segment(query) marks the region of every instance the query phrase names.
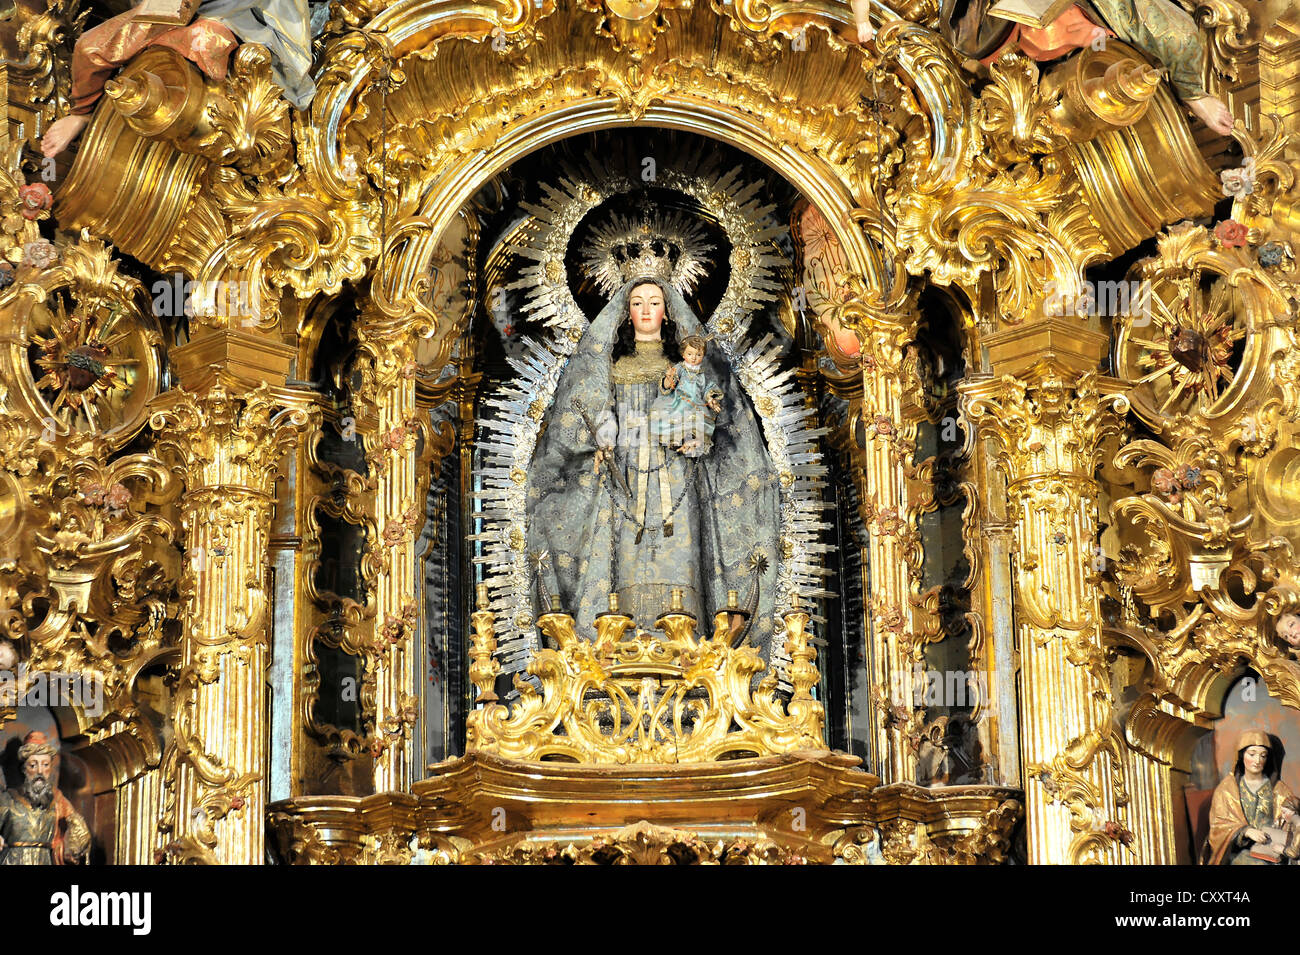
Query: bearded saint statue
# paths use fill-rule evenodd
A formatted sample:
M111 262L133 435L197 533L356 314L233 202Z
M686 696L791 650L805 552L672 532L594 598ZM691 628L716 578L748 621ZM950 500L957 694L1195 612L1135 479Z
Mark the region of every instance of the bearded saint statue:
M52 774L56 751L43 732L32 731L25 737L18 754L24 775L23 786L0 792L0 865L59 865L85 861L91 842L90 832L83 818L53 783Z

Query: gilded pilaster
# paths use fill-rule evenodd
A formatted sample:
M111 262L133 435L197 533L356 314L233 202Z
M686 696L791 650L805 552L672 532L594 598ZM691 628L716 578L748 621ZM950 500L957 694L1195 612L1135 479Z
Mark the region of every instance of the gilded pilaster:
M1157 701L1154 694L1140 696L1129 708L1123 721L1125 738L1128 745L1124 747L1125 771L1131 798L1129 809L1130 826L1135 836L1133 847L1137 862L1149 865L1173 865L1194 860L1180 857L1179 846L1187 844L1186 833L1177 822L1187 818L1187 808L1183 800L1183 790L1188 784L1192 750L1201 735L1188 732L1189 724L1179 706L1167 701ZM1119 661L1143 659L1120 656Z
M170 854L182 862L259 864L263 859L267 743L266 698L269 535L276 478L284 452L294 446L298 431L308 424L311 413L264 384L251 391L217 380L198 391L175 390L160 397L149 423L159 434L157 451L184 475L186 488L181 505L189 570L183 615L184 639L174 713L176 762L162 824L171 830Z
M1094 476L1102 441L1119 426L1118 414L1126 407L1122 398L1102 394L1100 381L1083 354L1103 346L1099 335L1076 330L1069 348L1051 322L1015 332L1013 373L963 386L965 410L982 438L990 440L1007 480L1007 517L1014 529L1012 586L1020 662L1021 748L1025 790L1028 860L1032 863L1122 862L1126 842L1131 841L1121 757L1122 743L1112 721L1112 693L1101 637L1100 594L1095 569L1098 487ZM998 372L998 346L989 342ZM1035 361L1019 356L1043 355Z

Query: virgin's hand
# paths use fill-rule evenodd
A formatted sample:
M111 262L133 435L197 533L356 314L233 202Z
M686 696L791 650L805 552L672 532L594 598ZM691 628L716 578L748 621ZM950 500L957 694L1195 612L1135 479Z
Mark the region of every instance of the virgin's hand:
M1257 828L1250 827L1245 830L1244 835L1245 838L1255 843L1266 844L1270 841L1268 835Z

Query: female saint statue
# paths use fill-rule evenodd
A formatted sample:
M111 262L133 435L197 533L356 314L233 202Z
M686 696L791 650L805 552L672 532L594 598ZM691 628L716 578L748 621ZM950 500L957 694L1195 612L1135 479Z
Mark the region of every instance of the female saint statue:
M542 587L578 620L580 635L591 637L594 618L609 608L611 594L617 594L619 608L646 630L670 607L673 590L681 590L683 609L700 619L702 632L710 631L713 614L728 607L730 590L753 616L747 639L765 649L773 634L779 508L776 478L755 417L722 351L693 340L687 367L696 362L712 388L702 421L657 421L665 402L659 400L679 386L680 343L703 332L673 278L669 260L649 252L619 265L624 281L585 332L560 379L528 479L528 548L540 558ZM695 402L669 403L670 407L695 407Z
M1251 852L1257 845L1277 842L1283 850L1281 862L1285 864L1293 856L1285 852L1288 840L1280 831L1285 825L1287 834L1294 824L1296 803L1291 791L1280 779L1280 767L1267 734L1260 730L1248 730L1241 735L1237 747L1237 759L1233 774L1223 778L1213 794L1210 813L1209 864L1238 865L1276 864L1259 858ZM1272 836L1265 829L1274 829Z

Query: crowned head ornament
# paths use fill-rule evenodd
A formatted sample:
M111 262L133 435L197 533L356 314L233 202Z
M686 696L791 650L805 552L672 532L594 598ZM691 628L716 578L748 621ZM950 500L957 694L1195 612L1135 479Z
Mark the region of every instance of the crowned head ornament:
M593 230L590 242L583 256L583 270L607 296L628 281L639 278L651 279L671 285L683 294L691 293L708 270L707 254L714 249L703 227L680 213L661 214L648 211L635 218L614 214L609 222Z

